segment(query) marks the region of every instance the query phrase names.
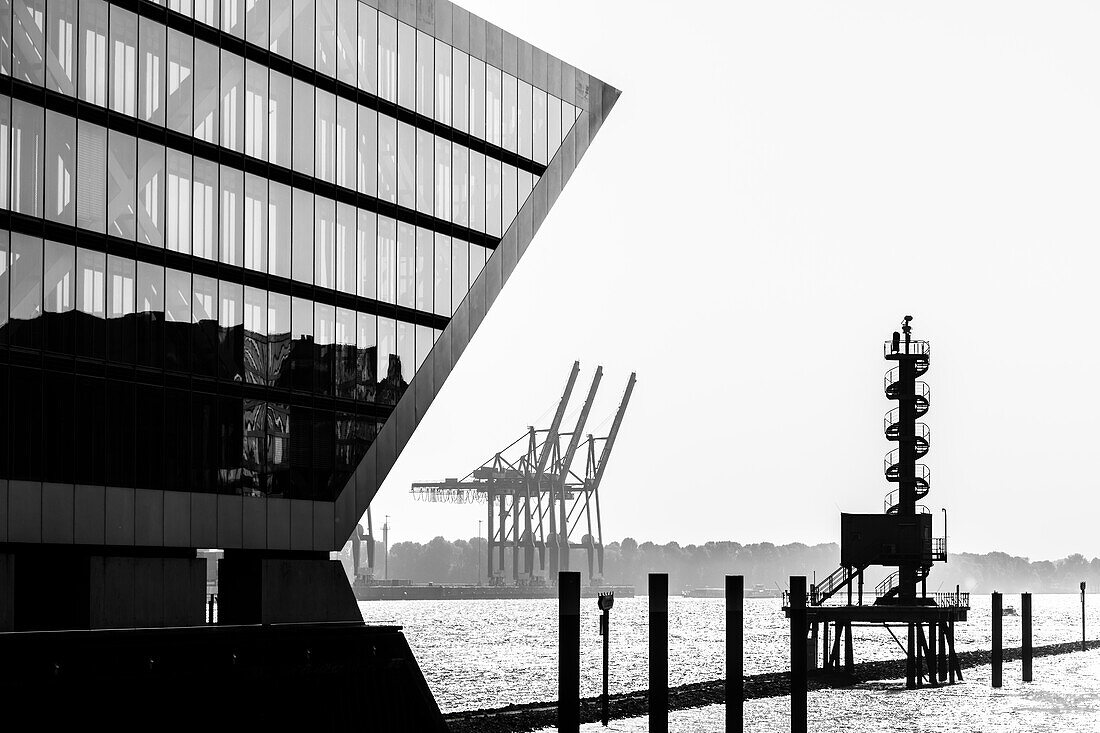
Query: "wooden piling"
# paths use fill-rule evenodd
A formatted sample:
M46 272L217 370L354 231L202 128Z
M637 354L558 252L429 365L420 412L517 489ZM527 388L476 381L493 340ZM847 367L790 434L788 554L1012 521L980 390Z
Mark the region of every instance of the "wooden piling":
M668 729L668 575L664 573L650 573L648 578L649 608L649 730L653 733L667 733Z
M562 733L578 733L580 724L580 572L558 572L559 608L559 666L558 731Z
M726 677L725 686L726 708L726 733L742 733L744 714L744 691L743 687L744 669L743 639L744 635L744 577L727 575L725 581L726 611Z
M917 652L916 633L913 623L908 623L908 630L907 651L906 664L906 685L907 689L915 689L917 685L916 678L917 680L916 656Z
M805 576L790 576L790 637L791 667L790 678L791 700L791 733L807 733L807 641L806 580Z
M1002 640L1002 594L998 592L992 592L992 607L991 611L992 629L992 688L998 688L1002 687L1002 669L1003 663Z
M1022 630L1021 641L1022 651L1021 655L1022 667L1022 681L1027 682L1033 681L1033 650L1032 627L1032 594L1028 592L1021 595L1021 616Z

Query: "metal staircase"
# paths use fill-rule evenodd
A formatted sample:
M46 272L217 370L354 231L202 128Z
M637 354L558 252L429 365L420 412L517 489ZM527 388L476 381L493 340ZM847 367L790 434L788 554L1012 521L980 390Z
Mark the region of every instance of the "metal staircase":
M840 591L848 587L868 565L857 567L849 567L843 566L839 567L819 583L812 585L809 599L810 605L817 606L823 605L826 601Z

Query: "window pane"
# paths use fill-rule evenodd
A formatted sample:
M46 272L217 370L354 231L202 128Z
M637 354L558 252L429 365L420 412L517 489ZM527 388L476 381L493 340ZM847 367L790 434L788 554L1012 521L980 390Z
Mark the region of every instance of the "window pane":
M10 194L12 151L11 106L11 99L4 95L0 95L0 171L4 171L0 176L0 209L8 210L10 206Z
M10 75L12 63L11 44L12 14L11 0L0 0L0 74L6 75Z
M215 144L219 144L219 128L218 103L220 78L219 65L220 55L218 49L202 41L195 40L195 83L194 136L201 140Z
M501 210L501 236L506 231L516 217L517 211L518 181L516 167L509 164L501 164L501 193L502 197Z
M268 359L267 321L268 315L267 292L261 289L244 287L244 356L245 382L252 384L265 384Z
M452 167L452 190L453 194L452 209L452 219L455 224L466 227L469 223L469 149L464 146L455 144L453 148Z
M13 129L12 192L12 210L38 218L42 215L43 168L44 142L44 112L42 108L15 99L12 108Z
M330 288L335 288L335 221L336 217L334 201L318 195L315 199L315 235L313 243L314 253L314 284L321 287Z
M412 380L415 370L415 352L414 329L412 324L402 321L397 321L397 353L400 365L400 384L398 398Z
M246 72L245 121L245 154L263 160L267 159L268 141L267 143L268 105L267 100L268 72L267 68L253 61L248 61Z
M75 258L76 250L72 245L46 241L44 253L44 312L55 314L65 314L71 312L75 305ZM73 319L69 316L59 316L46 319L45 326L44 348L59 353L72 353L74 348Z
M268 222L269 244L269 274L287 278L291 277L292 196L290 187L276 182L270 182L269 187Z
M73 118L51 111L46 111L45 175L46 217L51 220L70 225L75 224L76 142L76 122Z
M136 330L137 363L156 368L161 367L163 356L163 337L165 268L140 261L137 266L137 294L136 311L139 315L137 319Z
M485 139L490 143L498 146L502 144L501 134L502 112L502 90L501 71L490 65L486 65L486 135Z
M455 128L463 132L469 131L469 108L471 93L469 81L470 77L470 58L466 53L454 48L452 52L453 90L453 106L452 123Z
M222 50L221 57L221 145L237 152L242 152L244 148L245 115L244 106L244 60L235 54Z
M274 386L288 386L289 374L284 368L288 357L290 346L291 316L291 297L271 291L268 295L268 341L269 345L268 356L268 369L267 374L268 384Z
M14 0L14 27L13 31L14 43L14 62L13 75L18 79L40 87L44 84L45 20L45 0Z
M357 183L356 156L356 134L357 104L342 97L337 102L336 155L336 184L354 190Z
M354 294L356 290L356 264L355 260L356 246L355 230L356 226L356 209L348 204L340 203L337 207L336 240L336 288L345 293Z
M484 155L474 151L470 151L470 180L469 227L477 231L485 231L485 203L486 189L485 176L486 164Z
M244 253L244 264L246 268L259 272L267 272L268 228L267 230L268 203L267 196L268 184L266 180L253 174L246 174L245 181L244 233L245 242Z
M548 163L547 150L547 93L541 89L533 88L533 105L532 120L534 161L544 165Z
M167 249L188 254L191 250L191 187L192 165L191 156L172 150L167 150L167 202L166 206L167 224Z
M248 0L246 7L246 17L245 21L246 39L249 43L265 48L269 46L269 0ZM276 2L276 5L285 5L285 2Z
M396 324L393 318L379 317L377 321L377 349L378 363L376 371L378 376L379 388L376 398L378 402L385 404L395 404L400 391L400 364L397 357L396 330Z
M518 132L517 149L520 156L529 160L532 156L532 86L521 80L518 84Z
M431 313L433 309L434 287L434 237L432 231L418 226L416 230L415 294L415 306L417 310Z
M109 134L108 181L108 191L107 230L109 234L133 241L136 236L136 189L137 151L136 138L111 129Z
M335 310L333 306L321 303L314 303L314 322L315 372L314 391L320 394L331 394L333 389L333 363L335 336Z
M408 109L415 109L416 95L416 77L415 73L416 55L416 30L411 26L398 22L398 104Z
M335 183L336 139L336 103L335 96L323 90L316 89L316 111L317 117L315 133L315 164L316 176L322 180L331 183Z
M503 76L502 91L502 147L511 152L516 152L518 141L518 92L517 79L506 72Z
M276 71L270 71L270 94L268 120L268 160L274 164L290 168L292 163L292 82L290 78Z
M157 247L164 247L163 229L164 219L165 176L165 149L159 145L141 139L138 144L139 167L138 172L138 197L137 228L138 242Z
M451 239L447 236L436 232L434 254L435 258L434 275L434 312L438 315L451 316Z
M398 205L412 209L416 208L415 176L416 129L405 122L398 122L398 168L397 172L398 192Z
M434 66L435 38L421 31L416 32L416 112L431 118L434 114Z
M396 281L397 233L395 220L385 217L378 217L378 229L377 248L378 252L377 283L377 300L391 304L396 302Z
M293 53L292 29L293 25L293 4L284 0L279 0L272 5L270 11L270 32L269 47L271 51L287 58L291 58Z
M294 121L293 166L294 170L305 175L313 176L314 172L315 143L314 126L315 121L314 112L314 88L304 81L294 79L294 96L293 113Z
M220 252L221 262L228 265L239 266L243 263L244 235L244 174L239 170L222 166L220 170L221 199L220 204Z
M397 304L406 307L415 307L415 228L410 224L399 222L397 229L398 238L397 245Z
M469 244L469 274L468 287L472 288L474 283L484 267L487 260L488 251L479 245Z
M192 253L196 256L212 260L218 260L217 243L219 221L218 212L218 164L199 158L193 158L193 197L192 202L193 226Z
M485 65L483 61L470 56L470 114L471 120L470 134L477 138L484 139L486 135L485 120L486 99L485 94Z
M355 311L337 307L336 312L335 332L336 350L335 370L336 396L347 399L355 399L357 369L355 349L356 341L356 315Z
M107 359L122 363L133 363L135 348L135 336L132 316L135 311L136 263L129 258L108 256L107 329Z
M357 210L356 243L356 265L357 269L356 284L356 294L362 297L375 299L377 292L377 246L376 215L372 212Z
M219 286L218 337L219 373L221 378L228 381L243 381L243 288L240 284L221 281Z
M374 110L361 106L357 106L358 118L356 152L358 189L360 193L375 196L377 191L378 169L377 153L378 149L377 124L377 114Z
M107 132L105 128L81 120L77 124L77 226L102 233L106 231L106 206Z
M451 221L451 207L452 186L451 175L451 153L452 145L450 141L440 137L435 137L435 172L434 195L434 212L435 216L445 221Z
M451 270L452 278L452 312L456 311L465 297L469 287L469 245L465 241L454 239L451 246L452 262Z
M382 200L397 203L397 121L386 115L378 115L378 197Z
M104 337L105 302L106 292L106 254L82 249L77 249L76 307L78 311L90 317L81 319L81 327L76 331L77 349L78 354L95 358L103 358L105 346Z
M434 137L431 132L418 129L416 135L417 139L416 162L416 209L420 212L430 215L434 214L434 156L435 152Z
M188 134L192 133L193 79L193 57L192 38L171 28L168 37L168 47L169 59L167 83L167 127L174 131Z
M339 0L337 10L337 24L336 75L339 81L352 85L356 84L357 65L356 48L358 13L358 0Z
M397 20L384 13L378 13L378 96L392 102L397 102Z
M194 19L199 22L214 28L219 27L220 5L220 0L194 0ZM232 0L227 0L227 2L232 2Z
M77 0L50 0L47 10L47 32L46 81L47 87L71 97L76 97L75 76L77 14Z
M195 274L192 279L192 313L191 350L192 368L196 373L213 376L217 375L217 345L218 303L217 280Z
M561 100L552 95L548 95L548 102L547 117L548 127L547 131L548 143L548 158L552 159L559 147L562 138L561 117L561 108L562 104Z
M315 32L315 9L313 0L294 0L294 60L311 69L314 68L314 56L316 43Z
M356 321L356 346L357 350L356 379L356 399L363 401L373 401L375 397L377 381L377 319L373 314L358 313Z
M222 0L222 15L221 26L222 30L232 35L243 39L245 36L245 0Z
M167 268L165 287L165 366L169 369L184 371L190 369L190 342L192 290L190 273Z
M452 52L451 47L441 41L435 40L435 82L434 86L435 94L435 101L434 108L436 121L446 125L451 125L453 107L452 96Z
M136 116L137 90L137 18L134 14L112 5L110 13L110 42L111 48L110 89L111 109L129 116Z
M429 326L415 325L415 338L416 370L418 371L430 353L434 342L433 335L433 329Z
M293 298L291 312L291 339L296 343L292 346L291 357L291 387L300 390L311 391L313 386L312 364L313 320L313 302L300 298Z
M11 234L11 243L10 340L11 345L38 349L41 345L41 323L27 323L37 320L42 316L43 241L38 238L29 237L21 234Z
M357 36L358 87L371 93L376 92L378 75L378 14L376 9L360 3L358 7L359 18Z
M140 20L140 32L139 47L141 61L139 65L139 112L141 119L160 126L165 124L165 112L167 39L165 27L143 16Z
M293 235L292 239L293 261L293 279L308 284L313 284L313 245L314 209L313 195L299 189L293 189Z
M322 0L316 7L316 70L330 77L336 77L336 20L335 16L336 6L335 0Z

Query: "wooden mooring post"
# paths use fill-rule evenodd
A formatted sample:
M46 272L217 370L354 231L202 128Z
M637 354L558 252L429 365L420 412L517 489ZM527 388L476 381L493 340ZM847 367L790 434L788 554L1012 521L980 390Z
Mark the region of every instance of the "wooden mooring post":
M649 610L649 727L650 733L668 733L668 573L650 573L648 578Z
M992 666L992 688L1000 688L1002 684L1002 669L1003 663L1002 640L1002 594L994 590L992 597L991 619L992 623L992 652L991 656Z
M1022 679L1025 683L1033 681L1033 650L1032 627L1032 594L1028 592L1021 595L1021 618L1022 628L1021 643Z
M559 609L559 665L558 732L563 733L578 733L580 725L580 572L563 571L558 573Z
M790 679L791 701L791 733L807 733L807 643L806 578L802 576L791 576L789 587L791 666Z
M725 579L726 614L726 675L725 686L726 708L726 733L742 733L744 714L744 657L743 650L744 628L744 577L727 575Z

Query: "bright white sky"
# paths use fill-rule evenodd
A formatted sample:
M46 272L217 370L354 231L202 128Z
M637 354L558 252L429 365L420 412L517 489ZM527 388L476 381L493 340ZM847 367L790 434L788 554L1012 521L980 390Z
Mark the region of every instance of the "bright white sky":
M1100 421L1097 324L1100 223L1100 5L1084 2L749 2L689 4L577 0L465 0L465 7L623 90L623 96L375 500L376 528L391 514L391 540L474 537L485 507L418 503L409 498L410 482L463 475L517 436L558 398L573 359L584 366L576 405L597 362L607 372L594 423L613 411L631 369L640 379L602 490L605 540L837 542L840 511L880 512L887 485L882 476L884 394L882 344L906 312L914 315L914 335L932 340L931 493L927 500L942 535L940 507L949 508L951 550L1001 550L1038 559L1078 552L1098 556Z

